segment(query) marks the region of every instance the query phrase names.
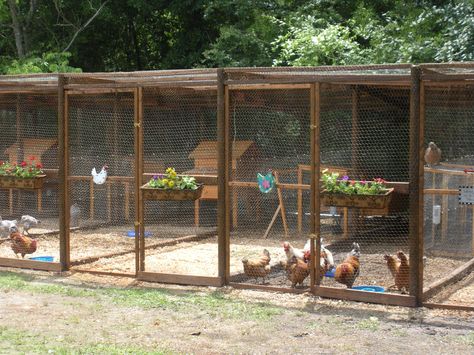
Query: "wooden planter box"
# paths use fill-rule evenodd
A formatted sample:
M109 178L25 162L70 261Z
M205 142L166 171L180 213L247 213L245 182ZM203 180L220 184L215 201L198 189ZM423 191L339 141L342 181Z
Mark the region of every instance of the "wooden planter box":
M350 207L372 209L382 209L387 208L390 202L394 188L389 188L384 194L374 195L352 195L333 193L329 193L324 190L321 193L321 200L325 206L329 206L346 207Z
M38 189L42 188L44 179L47 175L37 175L39 176L28 178L24 178L13 176L0 176L0 188L6 188L29 189Z
M200 198L203 190L204 185L200 184L196 190L185 189L183 190L165 189L155 188L149 187L148 183L141 187L142 192L144 200L173 201L192 201L196 200Z

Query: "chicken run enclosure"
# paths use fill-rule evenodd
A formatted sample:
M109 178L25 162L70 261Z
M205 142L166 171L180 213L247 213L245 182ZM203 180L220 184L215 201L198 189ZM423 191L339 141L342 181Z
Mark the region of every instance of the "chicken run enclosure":
M235 68L116 73L50 74L0 77L0 128L3 132L0 144L0 233L0 266L132 276L141 280L171 283L249 288L294 292L310 291L319 296L389 304L474 309L474 213L474 144L471 136L474 131L474 64L463 63L447 64L285 68ZM165 173L169 166L203 184L199 198L161 200L142 186ZM354 195L343 197L327 192L326 176L353 186L381 178L386 182L385 194L370 199ZM26 168L39 165L45 176L27 179L7 177L8 169ZM29 238L20 240L26 256L16 256L12 225ZM436 160L424 154L431 141L442 151ZM26 224L30 215L40 222Z

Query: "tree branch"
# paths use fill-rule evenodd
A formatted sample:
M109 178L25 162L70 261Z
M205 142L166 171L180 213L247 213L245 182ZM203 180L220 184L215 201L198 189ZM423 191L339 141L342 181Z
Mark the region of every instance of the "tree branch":
M68 51L71 46L79 34L81 32L93 21L95 17L97 17L103 8L108 2L108 0L105 0L90 19L75 32L69 43L62 51L63 52Z
M19 58L24 58L25 54L25 52L23 42L23 34L22 27L19 20L18 16L17 7L15 0L8 0L8 3L10 10L12 21L12 25L14 33L15 40L17 52Z

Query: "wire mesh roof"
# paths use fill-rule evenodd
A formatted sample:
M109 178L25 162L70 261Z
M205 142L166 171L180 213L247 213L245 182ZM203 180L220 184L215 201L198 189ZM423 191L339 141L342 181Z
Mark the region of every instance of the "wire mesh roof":
M224 68L226 84L267 83L293 83L317 81L328 82L338 82L354 84L360 83L364 84L373 83L378 85L401 86L410 85L412 64L387 64L385 65L336 66L299 67ZM208 69L189 69L100 73L68 73L62 74L66 79L66 87L71 89L85 86L92 87L176 86L205 87L205 89L215 89L217 82L217 69L212 68ZM53 91L57 88L59 74L30 74L28 75L10 75L0 76L0 91L4 92L25 91ZM426 64L420 65L423 77L429 80L474 80L474 62L460 63Z

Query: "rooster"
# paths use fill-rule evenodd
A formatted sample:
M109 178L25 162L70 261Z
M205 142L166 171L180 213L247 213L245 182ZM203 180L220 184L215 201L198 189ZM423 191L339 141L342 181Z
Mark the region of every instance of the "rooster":
M345 285L349 288L352 288L353 285L360 272L360 264L359 260L360 256L360 248L358 243L353 243L352 246L353 249L351 251L341 264L339 264L336 268L334 279L338 282Z
M33 254L37 249L37 241L20 233L17 228L18 227L14 226L10 228L10 233L11 247L17 258L20 253L23 259L26 254Z
M293 285L290 287L295 288L297 284L302 285L307 276L310 274L310 269L308 264L302 260L298 259L296 256L292 256L287 265L287 276Z
M21 217L20 224L23 225L23 232L27 234L29 234L29 229L41 223L41 221L29 215L24 215Z
M271 269L269 264L271 259L269 251L266 249L264 249L262 255L258 257L250 259L246 258L246 257L242 259L242 263L244 268L244 273L249 277L253 277L257 281L259 276L263 278L263 283L265 283L265 277L270 273Z
M91 174L93 176L93 180L95 184L100 185L105 183L107 178L107 174L108 166L106 165L104 165L99 173L97 173L95 167L92 169Z
M395 284L398 289L399 290L403 292L401 293L405 293L408 291L409 287L409 262L407 256L402 252L404 251L398 251L397 256L399 260L399 266L397 274L395 276Z

